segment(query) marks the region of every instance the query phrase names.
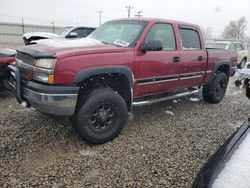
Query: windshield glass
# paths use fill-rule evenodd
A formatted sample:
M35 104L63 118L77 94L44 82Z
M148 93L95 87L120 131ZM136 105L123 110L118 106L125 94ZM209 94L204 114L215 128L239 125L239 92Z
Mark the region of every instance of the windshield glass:
M131 47L135 44L136 40L139 36L142 30L146 24L148 22L144 21L111 21L113 22L108 22L104 24L98 28L91 34L87 38L92 38L106 44L111 44L123 47Z
M57 31L56 34L61 35L66 35L64 34L68 33L68 31L73 27L64 27L66 28L62 28Z
M205 46L208 48L215 49L225 49L227 45L228 44L218 43L209 43Z

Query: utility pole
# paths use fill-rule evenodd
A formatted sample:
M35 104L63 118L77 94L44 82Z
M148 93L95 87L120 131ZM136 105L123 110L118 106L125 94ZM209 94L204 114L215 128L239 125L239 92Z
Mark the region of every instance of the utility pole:
M97 11L99 14L99 25L100 27L102 21L101 18L102 20L102 15L103 11Z
M54 19L51 23L53 28L53 33L55 33L55 23Z
M22 17L22 29L24 35L24 19Z
M142 14L141 15L142 11L138 11L136 15L134 16L139 18L144 16Z
M135 8L133 7L129 5L129 6L124 7L127 9L128 14L128 18L130 18L131 9Z

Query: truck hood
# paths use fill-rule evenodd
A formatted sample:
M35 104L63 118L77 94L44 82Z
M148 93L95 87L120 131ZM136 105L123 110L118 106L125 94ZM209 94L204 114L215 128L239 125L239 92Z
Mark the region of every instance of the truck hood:
M25 37L27 39L28 39L32 37L41 37L49 39L61 37L58 35L53 33L45 32L29 32L31 33L27 33L22 36Z
M88 54L107 53L121 52L126 50L124 48L111 45L104 44L94 39L88 38L83 38L79 39L55 39L43 40L39 40L37 44L26 46L19 49L17 51L23 52L28 54L36 58L49 57L55 57L58 59L73 56Z

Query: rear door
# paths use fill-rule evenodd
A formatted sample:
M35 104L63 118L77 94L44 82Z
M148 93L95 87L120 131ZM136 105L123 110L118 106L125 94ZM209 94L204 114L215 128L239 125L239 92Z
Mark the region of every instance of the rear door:
M148 95L170 91L175 90L179 88L179 73L180 65L179 60L178 62L179 57L177 49L175 33L172 25L165 23L157 23L152 26L143 42L145 43L150 40L161 41L163 45L163 50L159 51L148 51L144 53L139 48L134 61L136 66L134 74L137 83L136 92L135 90L136 97Z
M179 30L181 41L182 50L180 59L181 57L180 65L181 63L180 72L180 84L182 88L184 88L196 86L200 85L205 75L205 72L207 64L207 53L203 44L203 39L202 41L201 35L198 29L192 26L187 26L181 25L180 27L179 25Z

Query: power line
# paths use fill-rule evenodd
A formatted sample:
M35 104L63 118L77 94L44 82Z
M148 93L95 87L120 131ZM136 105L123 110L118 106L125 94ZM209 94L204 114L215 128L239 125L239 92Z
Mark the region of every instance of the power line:
M139 18L144 16L142 14L141 15L142 11L138 11L136 15L134 16Z
M131 9L135 8L133 7L129 5L129 6L124 7L127 9L128 14L128 18L130 18Z

